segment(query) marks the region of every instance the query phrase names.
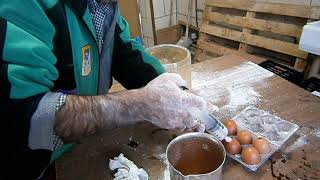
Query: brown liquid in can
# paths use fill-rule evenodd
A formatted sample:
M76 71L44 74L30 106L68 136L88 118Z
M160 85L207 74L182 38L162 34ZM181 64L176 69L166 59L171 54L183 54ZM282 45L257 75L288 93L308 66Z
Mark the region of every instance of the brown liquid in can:
M178 143L174 145L169 152L168 157L171 164L179 171L184 175L191 175L204 174L209 173L217 169L223 162L224 158L223 149L215 143L206 139L202 138L193 138Z

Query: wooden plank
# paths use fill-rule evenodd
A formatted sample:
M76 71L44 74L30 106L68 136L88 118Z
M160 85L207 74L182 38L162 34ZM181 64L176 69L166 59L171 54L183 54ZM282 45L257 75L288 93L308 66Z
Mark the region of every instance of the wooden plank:
M157 45L157 36L156 32L155 21L154 8L153 1L149 1L150 7L151 12L150 10L152 24L152 28L153 34L154 45Z
M224 22L230 24L247 28L257 29L258 30L269 31L273 33L279 33L277 34L287 35L295 37L300 37L302 32L303 27L301 26L290 24L271 21L267 20L257 19L249 17L245 17L222 14L217 12L205 12L204 15L204 19L205 19L212 22Z
M200 41L200 43L198 43L198 46L199 48L204 50L207 51L214 53L220 56L230 54L235 54L239 53L238 50L229 48L212 42Z
M303 72L306 68L307 64L307 60L303 59L297 58L294 65L294 69L299 70L297 71Z
M206 54L205 51L199 48L197 48L196 51L195 59L198 63L199 62L206 60L207 56L206 58Z
M243 52L250 53L251 49L250 50L250 45L244 43L240 43L239 47L239 51ZM246 16L248 18L253 18L257 15L256 14L255 12L247 11ZM243 28L242 32L244 33L248 33L250 34L252 33L252 29L247 28Z
M243 52L238 51L234 49L229 48L222 45L217 44L212 42L202 42L198 44L199 49L216 54L219 56L230 55L235 55L240 56L246 59L254 62L258 64L263 62L267 60L269 58L265 57L266 58L259 56L253 55ZM290 66L280 61L275 61L278 63L286 67L296 70L300 72L303 72L305 68L304 67L304 63L308 62L307 61L302 59L300 59L299 63L302 63L298 65L295 65L295 67Z
M270 3L275 3L288 4L303 5L309 6L312 2L312 0L255 0L257 1L266 2L266 1Z
M211 25L202 25L201 29L201 33L202 32L232 40L260 47L290 55L304 59L306 59L308 53L302 51L298 49L298 45L278 40L272 39L267 38L259 36L241 32L225 28L215 26Z
M139 13L139 8L138 3L139 2L135 1L119 0L119 4L121 12L121 13L126 19L130 25L131 36L134 37L140 37L141 35L141 27Z
M211 12L214 8L215 7L209 6L205 6L205 12ZM205 19L204 18L202 24L204 24L208 25L209 23L209 21Z
M258 2L251 0L206 0L205 5L218 7L231 8L244 10L267 13L285 15L290 16L307 18L314 19L319 19L320 17L320 7L318 6L307 6L288 4L272 3L262 2Z
M212 53L216 54L220 56L232 54L234 55L238 55L243 57L251 61L253 61L256 63L260 63L266 60L265 58L252 55L243 52L237 51L239 50L229 48L222 45L217 44L212 42L208 43L210 42L201 41L198 45L199 48Z
M208 40L208 35L204 33L200 33L199 38L197 42L197 45L198 47L196 51L196 61L200 61L198 62L206 60L206 55L205 51L202 50L204 49L199 48L199 47L202 42L207 42Z
M207 34L203 33L200 33L198 41L198 43L201 42L207 42L209 38Z

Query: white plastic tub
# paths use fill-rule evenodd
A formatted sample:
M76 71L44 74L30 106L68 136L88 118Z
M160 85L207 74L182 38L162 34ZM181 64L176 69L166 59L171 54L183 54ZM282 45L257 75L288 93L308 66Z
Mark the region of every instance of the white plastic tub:
M191 55L188 49L185 48L177 45L167 44L164 44L160 45L148 48L149 53L159 59L162 65L163 65L167 72L180 74L185 81L187 81L190 89L191 87Z

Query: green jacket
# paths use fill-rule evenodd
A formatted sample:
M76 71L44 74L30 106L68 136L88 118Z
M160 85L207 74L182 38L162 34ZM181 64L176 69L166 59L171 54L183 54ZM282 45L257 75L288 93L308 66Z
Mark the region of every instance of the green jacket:
M99 54L95 31L86 0L0 0L0 85L1 89L0 98L1 102L0 107L2 116L1 133L7 137L4 141L11 150L5 150L9 164L6 169L1 169L9 173L12 168L21 172L28 172L14 175L25 177L38 177L40 173L49 162L52 151L52 139L55 108L61 93L85 95L95 95L107 93L112 83L113 77L128 89L140 88L165 71L158 60L147 53L144 47L131 38L129 26L125 19L120 15L118 5L115 0L114 4L115 10L114 19L104 37L104 44Z

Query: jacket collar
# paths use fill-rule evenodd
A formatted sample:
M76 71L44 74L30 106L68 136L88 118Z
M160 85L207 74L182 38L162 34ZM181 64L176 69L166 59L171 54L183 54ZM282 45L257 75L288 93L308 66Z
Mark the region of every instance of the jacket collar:
M61 0L64 2L72 9L77 16L82 17L84 15L87 8L87 0Z
M91 32L94 38L95 40L96 38L96 34L95 32L93 23L89 12L87 9L87 1L89 0L61 0L66 3L79 18L83 20L87 27ZM117 0L110 0L108 1L116 3L119 1ZM113 17L116 18L116 16ZM117 6L116 8L118 8Z
M68 4L75 13L76 14L80 17L82 17L84 15L87 8L87 1L89 0L61 0ZM118 0L106 0L104 1L113 2L118 2Z

